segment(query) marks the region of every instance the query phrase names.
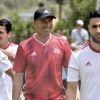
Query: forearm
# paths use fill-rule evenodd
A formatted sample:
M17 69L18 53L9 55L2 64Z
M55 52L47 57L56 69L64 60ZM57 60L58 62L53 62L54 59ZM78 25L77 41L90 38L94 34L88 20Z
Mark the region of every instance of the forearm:
M14 71L11 70L13 69L10 69L5 72L5 73L9 75L12 79L13 81L14 77Z
M80 93L79 86L77 89L77 93L76 100L80 100Z
M14 79L13 83L13 87L12 100L19 100L19 98L20 96L23 83L23 73L16 73Z
M67 85L67 89L65 95L65 100L76 100L77 87L76 83L72 84L73 83L68 83Z
M73 92L66 90L66 93L65 100L76 100L76 96Z

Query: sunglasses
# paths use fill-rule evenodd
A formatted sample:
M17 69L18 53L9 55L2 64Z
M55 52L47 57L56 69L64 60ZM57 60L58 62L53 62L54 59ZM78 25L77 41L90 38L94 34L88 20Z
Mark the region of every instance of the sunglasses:
M95 29L99 27L100 29L100 25L92 25L92 29L93 28Z

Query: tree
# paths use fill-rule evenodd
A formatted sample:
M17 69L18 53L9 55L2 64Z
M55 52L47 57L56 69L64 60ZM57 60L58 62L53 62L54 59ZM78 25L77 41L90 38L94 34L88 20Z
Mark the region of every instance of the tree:
M62 19L62 9L63 11L62 6L68 2L70 0L49 0L47 1L56 2L58 4L59 10L59 19Z
M35 30L32 24L32 21L26 21L22 19L23 18L19 16L18 13L14 12L16 13L12 13L9 17L10 22L11 21L13 28L13 33L14 37L12 38L12 42L13 41L18 44L18 43L27 38L31 36L32 36L32 35L35 31Z
M87 30L88 20L89 12L95 9L96 7L96 1L94 0L70 0L70 4L71 10L72 10L70 16L69 14L68 19L67 23L70 31L74 26L75 28L75 21L78 19L82 19L85 23L85 25L84 25Z

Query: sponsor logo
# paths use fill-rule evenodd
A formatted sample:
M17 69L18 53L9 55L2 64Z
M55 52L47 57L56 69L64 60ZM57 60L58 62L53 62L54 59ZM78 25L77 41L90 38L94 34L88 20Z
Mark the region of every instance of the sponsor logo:
M87 66L91 66L92 65L89 61L84 65Z

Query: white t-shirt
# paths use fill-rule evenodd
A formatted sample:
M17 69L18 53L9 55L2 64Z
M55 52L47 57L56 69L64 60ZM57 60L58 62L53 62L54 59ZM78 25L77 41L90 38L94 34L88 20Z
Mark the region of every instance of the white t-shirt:
M10 99L8 100L12 100L12 85L13 85L11 77L9 75L5 74L4 77L5 82L6 84L7 92L9 96ZM11 43L7 49L6 50L6 51L10 51L12 53L16 54L18 46L19 45L17 45L13 43ZM14 63L12 62L11 62L12 64ZM0 98L0 100L1 100L1 99Z
M76 51L74 55L75 55L75 60L74 58L70 58L72 59L70 63L69 64L67 79L67 81L76 81L81 80L80 98L80 100L100 100L100 51L97 51L93 49L92 48L89 44L85 44L87 45L83 45L85 46Z
M7 56L3 53L2 52L0 49L0 100L11 100L7 94L8 94L7 91L7 89L5 85L6 85L4 78L4 72L11 68L12 66L11 62L8 60Z

